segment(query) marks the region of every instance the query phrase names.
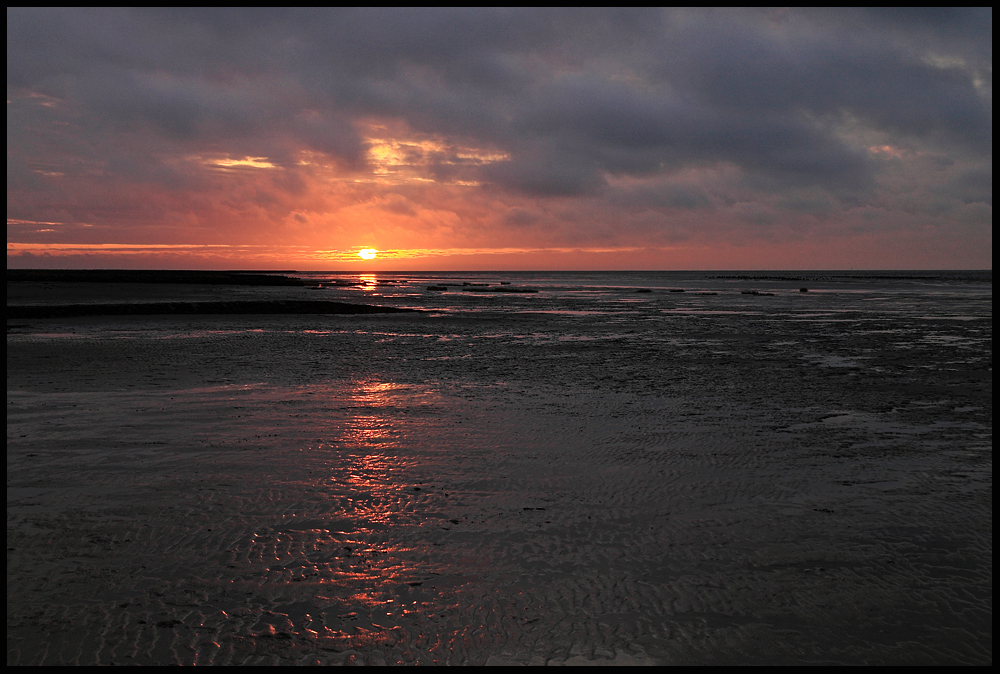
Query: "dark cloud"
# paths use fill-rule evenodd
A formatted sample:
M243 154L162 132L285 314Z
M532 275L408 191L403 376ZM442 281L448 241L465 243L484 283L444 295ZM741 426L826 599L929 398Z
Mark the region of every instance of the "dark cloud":
M843 204L871 199L888 164L873 160L869 145L904 145L935 153L942 172L960 166L943 193L963 202L991 202L992 114L992 10L844 10L432 10L37 9L7 9L8 158L8 189L28 189L37 171L112 175L169 186L196 183L198 167L179 158L214 154L265 158L286 170L285 180L293 187L301 150L320 154L339 166L359 171L366 163L365 124L389 120L420 138L446 139L451 147L425 159L427 175L442 181L478 181L494 192L552 197L588 196L631 207L697 209L715 203L704 186L671 184L669 176L686 168L735 167L744 176L739 187L784 196L787 212L827 214ZM506 161L476 162L460 159L458 147L484 148L507 156ZM616 195L615 180L659 178L664 184ZM823 196L806 199L784 194L804 190Z
M706 158L743 161L743 153L779 171L806 171L816 178L859 169L849 150L838 150L830 126L845 109L887 129L919 134L944 133L980 145L991 136L991 110L962 70L925 64L917 45L901 43L895 34L937 32L941 49L961 41L961 54L971 51L968 38L991 51L991 13L851 12L800 15L783 30L764 13L465 10L347 10L343 11L217 10L21 10L8 10L8 87L43 89L84 98L94 113L155 125L165 134L188 137L203 129L234 134L259 134L259 125L313 106L342 114L399 115L426 132L485 135L500 143L517 141L525 131L550 139L567 138L602 171L644 172L690 158L693 146L705 147ZM864 21L894 29L845 34ZM804 156L814 147L829 171L811 165ZM549 143L556 152L566 143Z
M592 157L568 147L553 147L555 143L540 140L514 152L513 160L489 164L480 169L479 176L488 182L536 196L577 196L594 192L604 186L605 182Z
M530 226L539 221L538 214L521 207L515 207L508 210L503 216L503 220L505 224L510 225L516 228L522 228Z
M960 200L966 204L982 203L992 206L992 166L984 166L965 171L959 176L944 187L943 192L950 197Z

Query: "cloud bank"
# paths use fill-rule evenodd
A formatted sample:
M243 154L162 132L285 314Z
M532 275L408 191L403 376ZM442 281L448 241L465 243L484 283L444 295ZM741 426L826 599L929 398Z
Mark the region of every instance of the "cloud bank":
M707 11L703 10L183 10L7 9L8 266L114 261L108 244L241 252L228 257L159 258L170 265L276 266L323 267L323 261L360 247L448 251L559 250L531 265L669 268L712 267L992 267L992 10ZM100 252L88 258L58 253L81 246ZM448 254L427 263L447 268ZM602 262L596 251L618 251Z

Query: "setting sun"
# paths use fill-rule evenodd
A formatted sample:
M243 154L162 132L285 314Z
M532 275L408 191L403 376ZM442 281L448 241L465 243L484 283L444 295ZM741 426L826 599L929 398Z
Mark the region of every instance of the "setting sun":
M369 260L374 259L378 252L376 249L371 248L361 249L357 255L364 259Z

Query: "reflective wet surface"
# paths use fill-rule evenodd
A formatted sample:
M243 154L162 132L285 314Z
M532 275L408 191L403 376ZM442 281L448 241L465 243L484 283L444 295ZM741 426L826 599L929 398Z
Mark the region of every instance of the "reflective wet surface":
M537 288L536 294L428 292L425 285L454 279L390 277L392 284L327 275L322 288L272 291L429 309L422 315L80 318L8 325L8 664L551 663L982 663L992 660L992 291L983 279L811 279L805 294L802 280L513 275L465 279Z

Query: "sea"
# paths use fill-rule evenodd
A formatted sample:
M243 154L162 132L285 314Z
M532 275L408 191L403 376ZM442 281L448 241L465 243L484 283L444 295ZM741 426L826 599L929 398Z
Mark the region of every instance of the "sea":
M311 299L420 310L380 315L142 315L8 321L8 664L984 664L992 661L992 271L840 271L588 272L281 272L307 281L304 287L65 284L7 286L9 304Z

